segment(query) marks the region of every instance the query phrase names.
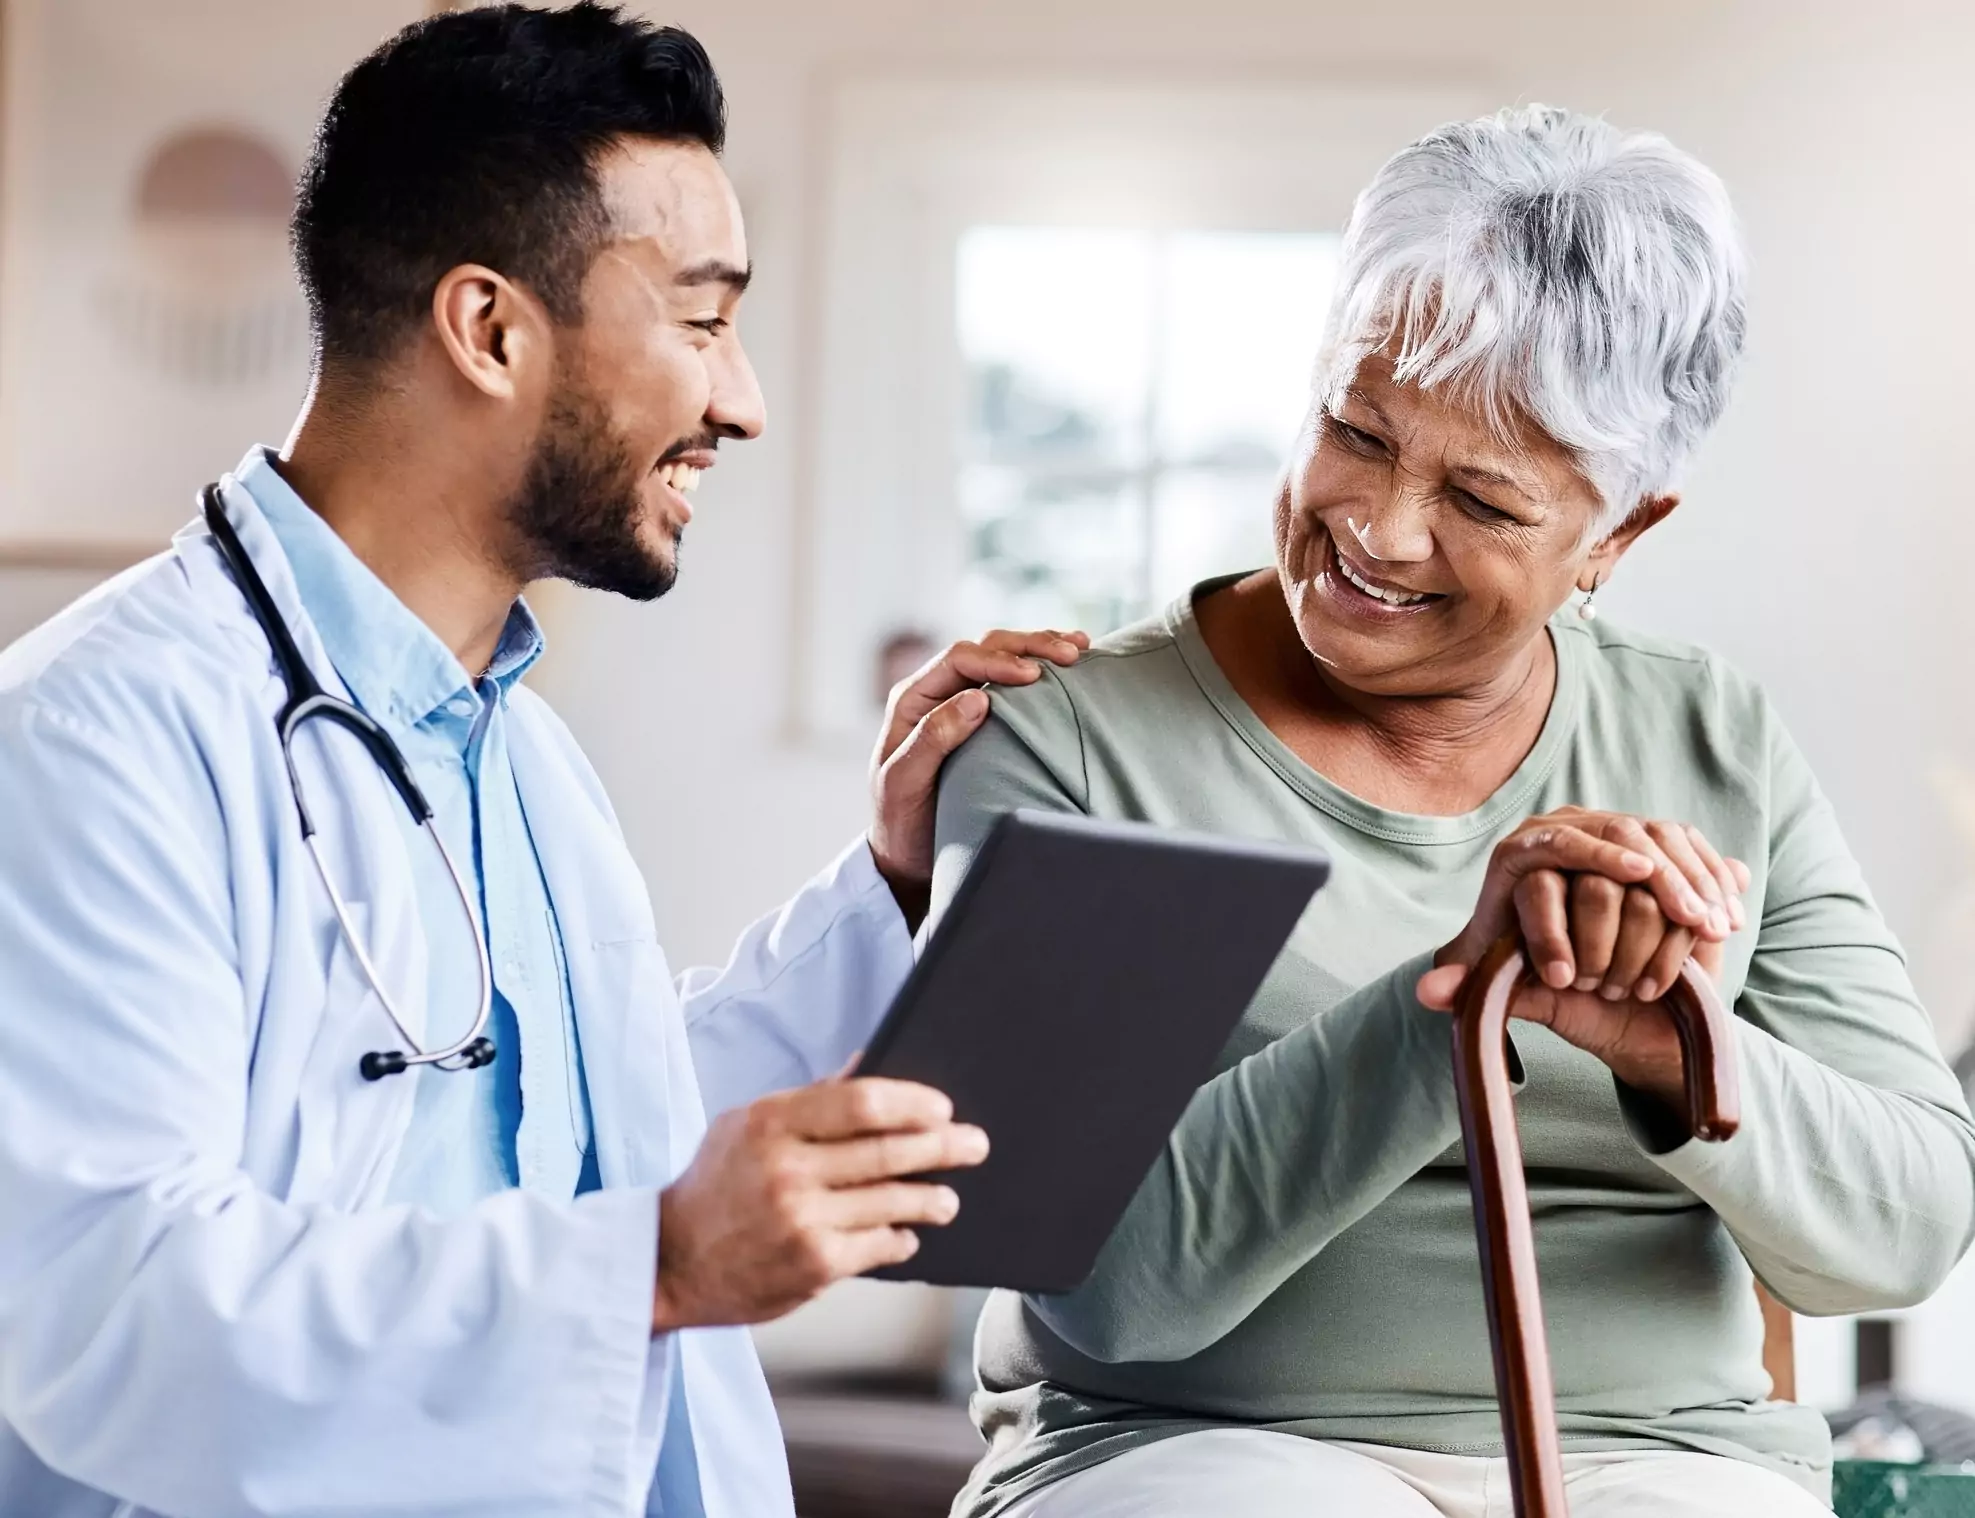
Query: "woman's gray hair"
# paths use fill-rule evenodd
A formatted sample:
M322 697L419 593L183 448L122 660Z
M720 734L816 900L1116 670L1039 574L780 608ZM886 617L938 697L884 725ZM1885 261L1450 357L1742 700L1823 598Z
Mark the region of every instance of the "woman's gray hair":
M1745 336L1745 260L1727 192L1717 175L1655 133L1623 133L1606 122L1556 108L1532 105L1441 128L1394 156L1356 199L1318 371L1319 398L1335 404L1368 353L1392 352L1398 382L1453 389L1477 404L1503 439L1523 416L1571 451L1604 505L1592 529L1607 532L1646 497L1670 492L1685 460L1724 408Z

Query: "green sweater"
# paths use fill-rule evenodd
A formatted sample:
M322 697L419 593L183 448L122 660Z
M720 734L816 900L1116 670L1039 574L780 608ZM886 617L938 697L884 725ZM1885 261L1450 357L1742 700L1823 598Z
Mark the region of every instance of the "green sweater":
M1815 1410L1768 1400L1752 1271L1798 1313L1833 1314L1911 1304L1932 1292L1975 1232L1975 1124L1825 798L1758 687L1715 657L1598 622L1555 621L1558 687L1540 739L1506 784L1479 809L1454 818L1393 813L1341 791L1294 756L1238 697L1201 640L1188 598L1029 688L994 693L994 718L947 766L939 803L936 915L998 813L1020 805L1323 846L1335 868L1080 1289L1061 1296L992 1295L978 1330L975 1418L991 1446L954 1513L986 1518L1038 1486L1157 1438L1230 1424L1441 1451L1500 1453L1501 1443L1445 1020L1414 1000L1415 979L1470 915L1492 846L1523 818L1570 803L1691 822L1751 868L1750 929L1729 942L1723 982L1737 1014L1743 1127L1727 1144L1683 1143L1654 1105L1618 1085L1600 1062L1529 1023L1513 1034L1527 1076L1518 1101L1564 1444L1570 1451L1672 1446L1760 1461L1828 1494L1829 1432Z

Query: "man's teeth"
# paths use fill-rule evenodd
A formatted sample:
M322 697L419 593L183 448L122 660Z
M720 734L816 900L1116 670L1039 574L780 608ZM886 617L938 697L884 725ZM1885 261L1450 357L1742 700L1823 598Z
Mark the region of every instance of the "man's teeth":
M1401 606L1416 604L1428 599L1424 593L1407 593L1379 588L1367 582L1354 572L1347 561L1339 554L1337 562L1346 579L1363 593L1392 605Z
M704 470L681 463L671 463L661 467L657 473L661 481L682 493L688 493L696 489Z

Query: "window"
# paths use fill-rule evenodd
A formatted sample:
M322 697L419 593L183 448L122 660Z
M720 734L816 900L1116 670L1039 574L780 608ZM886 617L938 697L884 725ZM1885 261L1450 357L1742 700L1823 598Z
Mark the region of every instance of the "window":
M981 78L857 72L824 90L822 123L827 161L815 246L819 275L808 411L789 480L798 602L789 629L787 733L859 755L886 680L933 644L1000 625L1079 624L1096 634L1159 607L1197 579L1270 561L1272 492L1302 417L1344 227L1356 194L1399 143L1497 104L1493 87L1361 88L1330 81Z
M1146 615L1202 578L1271 562L1273 492L1299 426L1339 254L1335 234L1225 231L1150 231L990 225L967 228L958 240L955 286L958 347L967 377L955 496L963 527L960 577L950 614L958 627L1072 625L1100 631Z

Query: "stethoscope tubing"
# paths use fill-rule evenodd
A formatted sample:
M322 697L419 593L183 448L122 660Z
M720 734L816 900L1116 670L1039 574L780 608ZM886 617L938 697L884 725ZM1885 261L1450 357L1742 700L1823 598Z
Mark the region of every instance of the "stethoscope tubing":
M315 679L225 512L220 486L214 482L203 491L203 514L222 558L268 642L289 696L276 720L277 733L304 841L342 936L371 992L407 1049L366 1053L359 1061L359 1074L372 1081L424 1064L449 1072L478 1068L495 1058L494 1044L485 1036L492 1009L493 976L489 951L472 894L437 829L433 811L396 744L381 727L358 708L327 693ZM476 955L479 985L475 1017L464 1036L442 1048L426 1049L410 1031L354 924L348 907L328 869L292 750L293 737L311 720L329 721L361 742L439 853L469 929Z

